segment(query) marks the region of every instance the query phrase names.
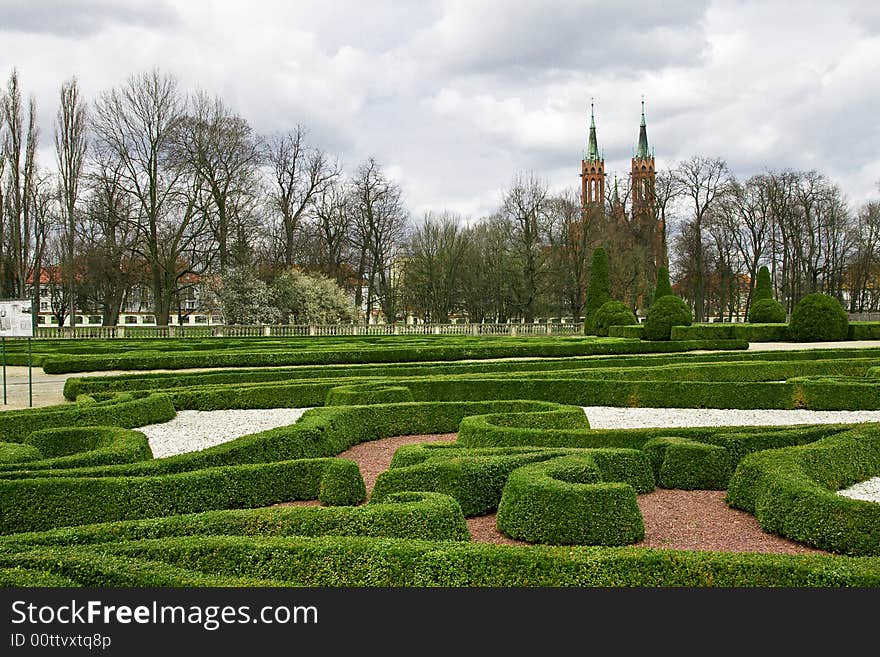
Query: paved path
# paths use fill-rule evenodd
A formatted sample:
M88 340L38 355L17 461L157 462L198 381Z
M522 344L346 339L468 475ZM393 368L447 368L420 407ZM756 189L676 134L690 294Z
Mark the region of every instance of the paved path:
M749 344L748 351L778 351L801 350L830 349L850 349L873 348L880 348L880 341L875 340L871 341L820 342L812 343L774 342L754 342Z
M45 374L41 367L33 367L31 372L34 407L65 403L63 395L63 388L68 375L53 375ZM6 404L0 407L5 410L28 408L28 368L24 366L6 366Z

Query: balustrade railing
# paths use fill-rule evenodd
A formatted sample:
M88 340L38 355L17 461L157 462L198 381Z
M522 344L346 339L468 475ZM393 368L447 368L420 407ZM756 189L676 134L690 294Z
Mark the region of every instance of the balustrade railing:
M194 338L217 337L298 337L357 336L408 335L517 336L580 335L584 329L582 323L547 323L420 324L383 324L271 325L133 326L120 325L112 326L36 327L35 338L52 339Z

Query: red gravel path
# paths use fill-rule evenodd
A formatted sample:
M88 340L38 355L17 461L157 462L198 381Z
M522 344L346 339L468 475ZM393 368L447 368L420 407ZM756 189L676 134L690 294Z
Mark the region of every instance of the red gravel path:
M823 552L762 531L753 515L728 507L724 500L727 492L702 490L692 491L658 489L653 492L638 496L638 503L644 519L646 534L645 540L633 546L642 547L688 550L706 550L732 552L760 552L794 554ZM379 474L388 468L395 451L403 445L430 442L452 442L457 438L454 434L400 436L362 443L342 452L339 457L354 460L360 466L369 496ZM529 545L527 543L509 538L500 533L495 525L495 513L467 519L473 541L515 545ZM296 505L317 504L312 501L288 503Z

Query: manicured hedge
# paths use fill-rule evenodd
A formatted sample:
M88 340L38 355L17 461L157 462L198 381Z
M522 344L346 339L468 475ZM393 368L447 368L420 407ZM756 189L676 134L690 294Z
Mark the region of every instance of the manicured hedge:
M814 377L801 377L790 379L790 383L796 386L795 393L795 406L819 410L860 410L880 407L880 387L873 380L860 377L844 377L816 376Z
M42 455L39 450L32 446L20 443L4 442L0 442L0 469L13 467L16 468L21 467L22 463L33 462L41 459Z
M505 484L510 473L520 466L562 455L548 450L496 455L464 455L458 458L447 460L441 457L413 466L393 468L381 473L377 479L370 497L370 503L383 501L393 494L408 491L427 491L446 494L457 500L466 518L496 511Z
M744 349L748 347L734 342L726 344L670 343L666 345L654 345L633 341L557 338L553 341L531 338L520 342L506 344L502 342L488 342L466 346L387 347L337 350L251 351L188 353L139 352L128 355L78 355L60 354L46 357L42 367L46 373L55 374L105 370L183 369L201 367L243 367L356 363L404 362L523 357L554 357L682 351L696 349Z
M850 322L848 329L848 339L856 341L865 340L880 340L880 322Z
M624 545L644 539L644 524L636 500L636 491L629 484L612 482L604 479L589 452L583 455L566 456L518 468L509 475L498 507L497 526L507 536L535 543L589 545Z
M642 449L648 454L658 485L665 488L686 490L709 489L722 490L726 488L731 474L731 455L724 447L676 437L658 437L647 442Z
M459 504L449 496L426 492L406 492L389 496L385 503L356 506L291 506L221 510L153 518L82 525L32 533L21 533L0 538L0 551L5 546L28 547L100 544L126 540L140 540L179 536L235 535L248 536L313 536L334 535L466 541L471 537Z
M7 571L12 568L35 574L27 579L18 574L14 585L32 587L57 579L64 583L58 586L117 587L270 587L283 585L284 581L240 576L232 573L216 574L199 572L166 564L160 561L126 556L118 556L105 552L95 553L75 548L37 548L27 551L6 555L0 554L0 567L5 566Z
M667 437L672 431L679 437L723 446L741 458L744 454L763 449L769 449L815 441L846 429L853 425L827 425L787 427L698 427L669 429L660 427L631 429L560 429L532 427L527 422L517 428L512 422L497 424L495 414L469 416L460 423L457 444L467 448L514 447L524 446L584 448L605 447L617 447L642 449L649 440L659 437ZM451 449L447 446L437 446L432 449Z
M26 438L25 443L38 450L45 458L24 464L0 465L0 477L5 471L16 470L30 471L60 468L73 468L112 464L120 464L146 460L154 458L147 439L143 433L118 427L64 427L35 431Z
M65 396L72 400L83 394L96 395L108 392L161 390L167 393L179 388L222 389L230 408L232 395L225 386L233 384L238 388L276 384L302 383L323 381L328 386L322 389L325 396L330 384L365 382L376 379L445 375L486 373L519 376L532 372L546 375L555 372L582 372L606 369L619 372L624 368L667 365L684 372L693 366L758 363L782 363L810 365L823 361L856 361L871 358L880 361L880 349L861 348L845 350L811 349L799 351L758 352L728 351L704 354L652 354L637 356L596 357L580 359L546 359L444 363L364 365L286 368L243 369L191 372L184 371L121 375L102 377L69 377L65 385ZM750 368L744 368L731 374L741 378ZM614 378L603 374L601 378Z
M412 392L405 386L378 385L371 383L366 384L357 384L334 387L328 391L324 405L328 406L341 405L364 405L388 403L413 402Z
M401 461L392 461L392 467L378 476L370 501L381 501L391 494L408 490L433 491L453 496L459 503L466 518L497 510L507 479L513 471L522 466L572 454L573 450L559 449L507 448L499 450L438 450L428 453L429 458L418 463L403 466ZM621 449L596 449L585 455L581 449L579 456L588 456L604 481L623 481L641 492L653 490L654 482L646 457L639 450Z
M62 405L0 413L0 440L19 442L36 430L58 427L87 426L106 426L111 425L126 428L131 428L169 421L177 414L169 396L162 394L154 394L140 398L132 398L127 395L122 395L117 399L99 403Z
M20 566L12 566L10 567L0 568L0 587L4 588L15 587L43 587L66 588L80 586L77 582L65 576L39 570L27 569Z
M615 338L637 339L644 340L644 326L640 324L638 325L610 326L608 328L608 336Z
M349 466L340 465L341 459L304 459L300 460L201 469L196 471L155 477L43 478L0 480L0 533L35 531L62 526L107 521L152 517L217 509L264 506L285 501L316 498L320 495L336 503L355 504L364 498L364 485L360 471L354 462L345 461ZM322 479L329 469L333 478L328 485L323 485Z
M163 561L171 568L182 568L181 585L187 587L194 571L205 571L203 578L221 582L226 575L235 586L245 572L251 578L300 586L455 586L484 587L555 586L722 587L757 586L838 587L843 586L880 587L880 560L814 555L700 552L627 548L531 546L527 547L455 542L444 543L358 537L184 537L114 544L105 553L108 563L114 555L143 565L144 560ZM92 577L88 568L75 568L76 559L86 560L89 555L46 547L40 555L25 559L18 555L6 558L6 563L44 567L48 572L75 573L81 584L96 585L102 576ZM127 585L153 586L158 576L141 567L126 574ZM173 576L165 575L165 582L174 582Z
M671 340L679 340L735 339L751 342L783 342L792 340L788 326L784 324L720 323L696 324L689 326L674 326L671 330Z
M731 478L727 499L729 505L754 513L763 530L782 535L802 543L834 552L855 555L880 555L880 504L839 496L835 492L863 480L880 475L880 426L871 424L832 436L807 445L753 453L743 459Z

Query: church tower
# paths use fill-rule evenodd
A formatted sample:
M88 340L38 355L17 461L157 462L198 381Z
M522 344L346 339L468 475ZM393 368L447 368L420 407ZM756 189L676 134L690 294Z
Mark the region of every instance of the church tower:
M647 249L648 265L652 270L652 276L656 275L656 271L658 267L667 265L665 237L665 228L656 213L656 174L654 153L649 148L646 127L644 100L642 100L642 109L638 145L631 166L632 194L632 221Z
M582 203L585 210L589 208L604 208L604 184L605 180L604 159L600 156L597 141L593 104L591 100L591 112L588 147L587 153L582 162Z
M649 151L646 127L646 123L643 99L638 145L635 155L632 160L631 169L632 191L632 211L633 219L643 219L645 214L653 214L655 181L655 160L653 154Z

